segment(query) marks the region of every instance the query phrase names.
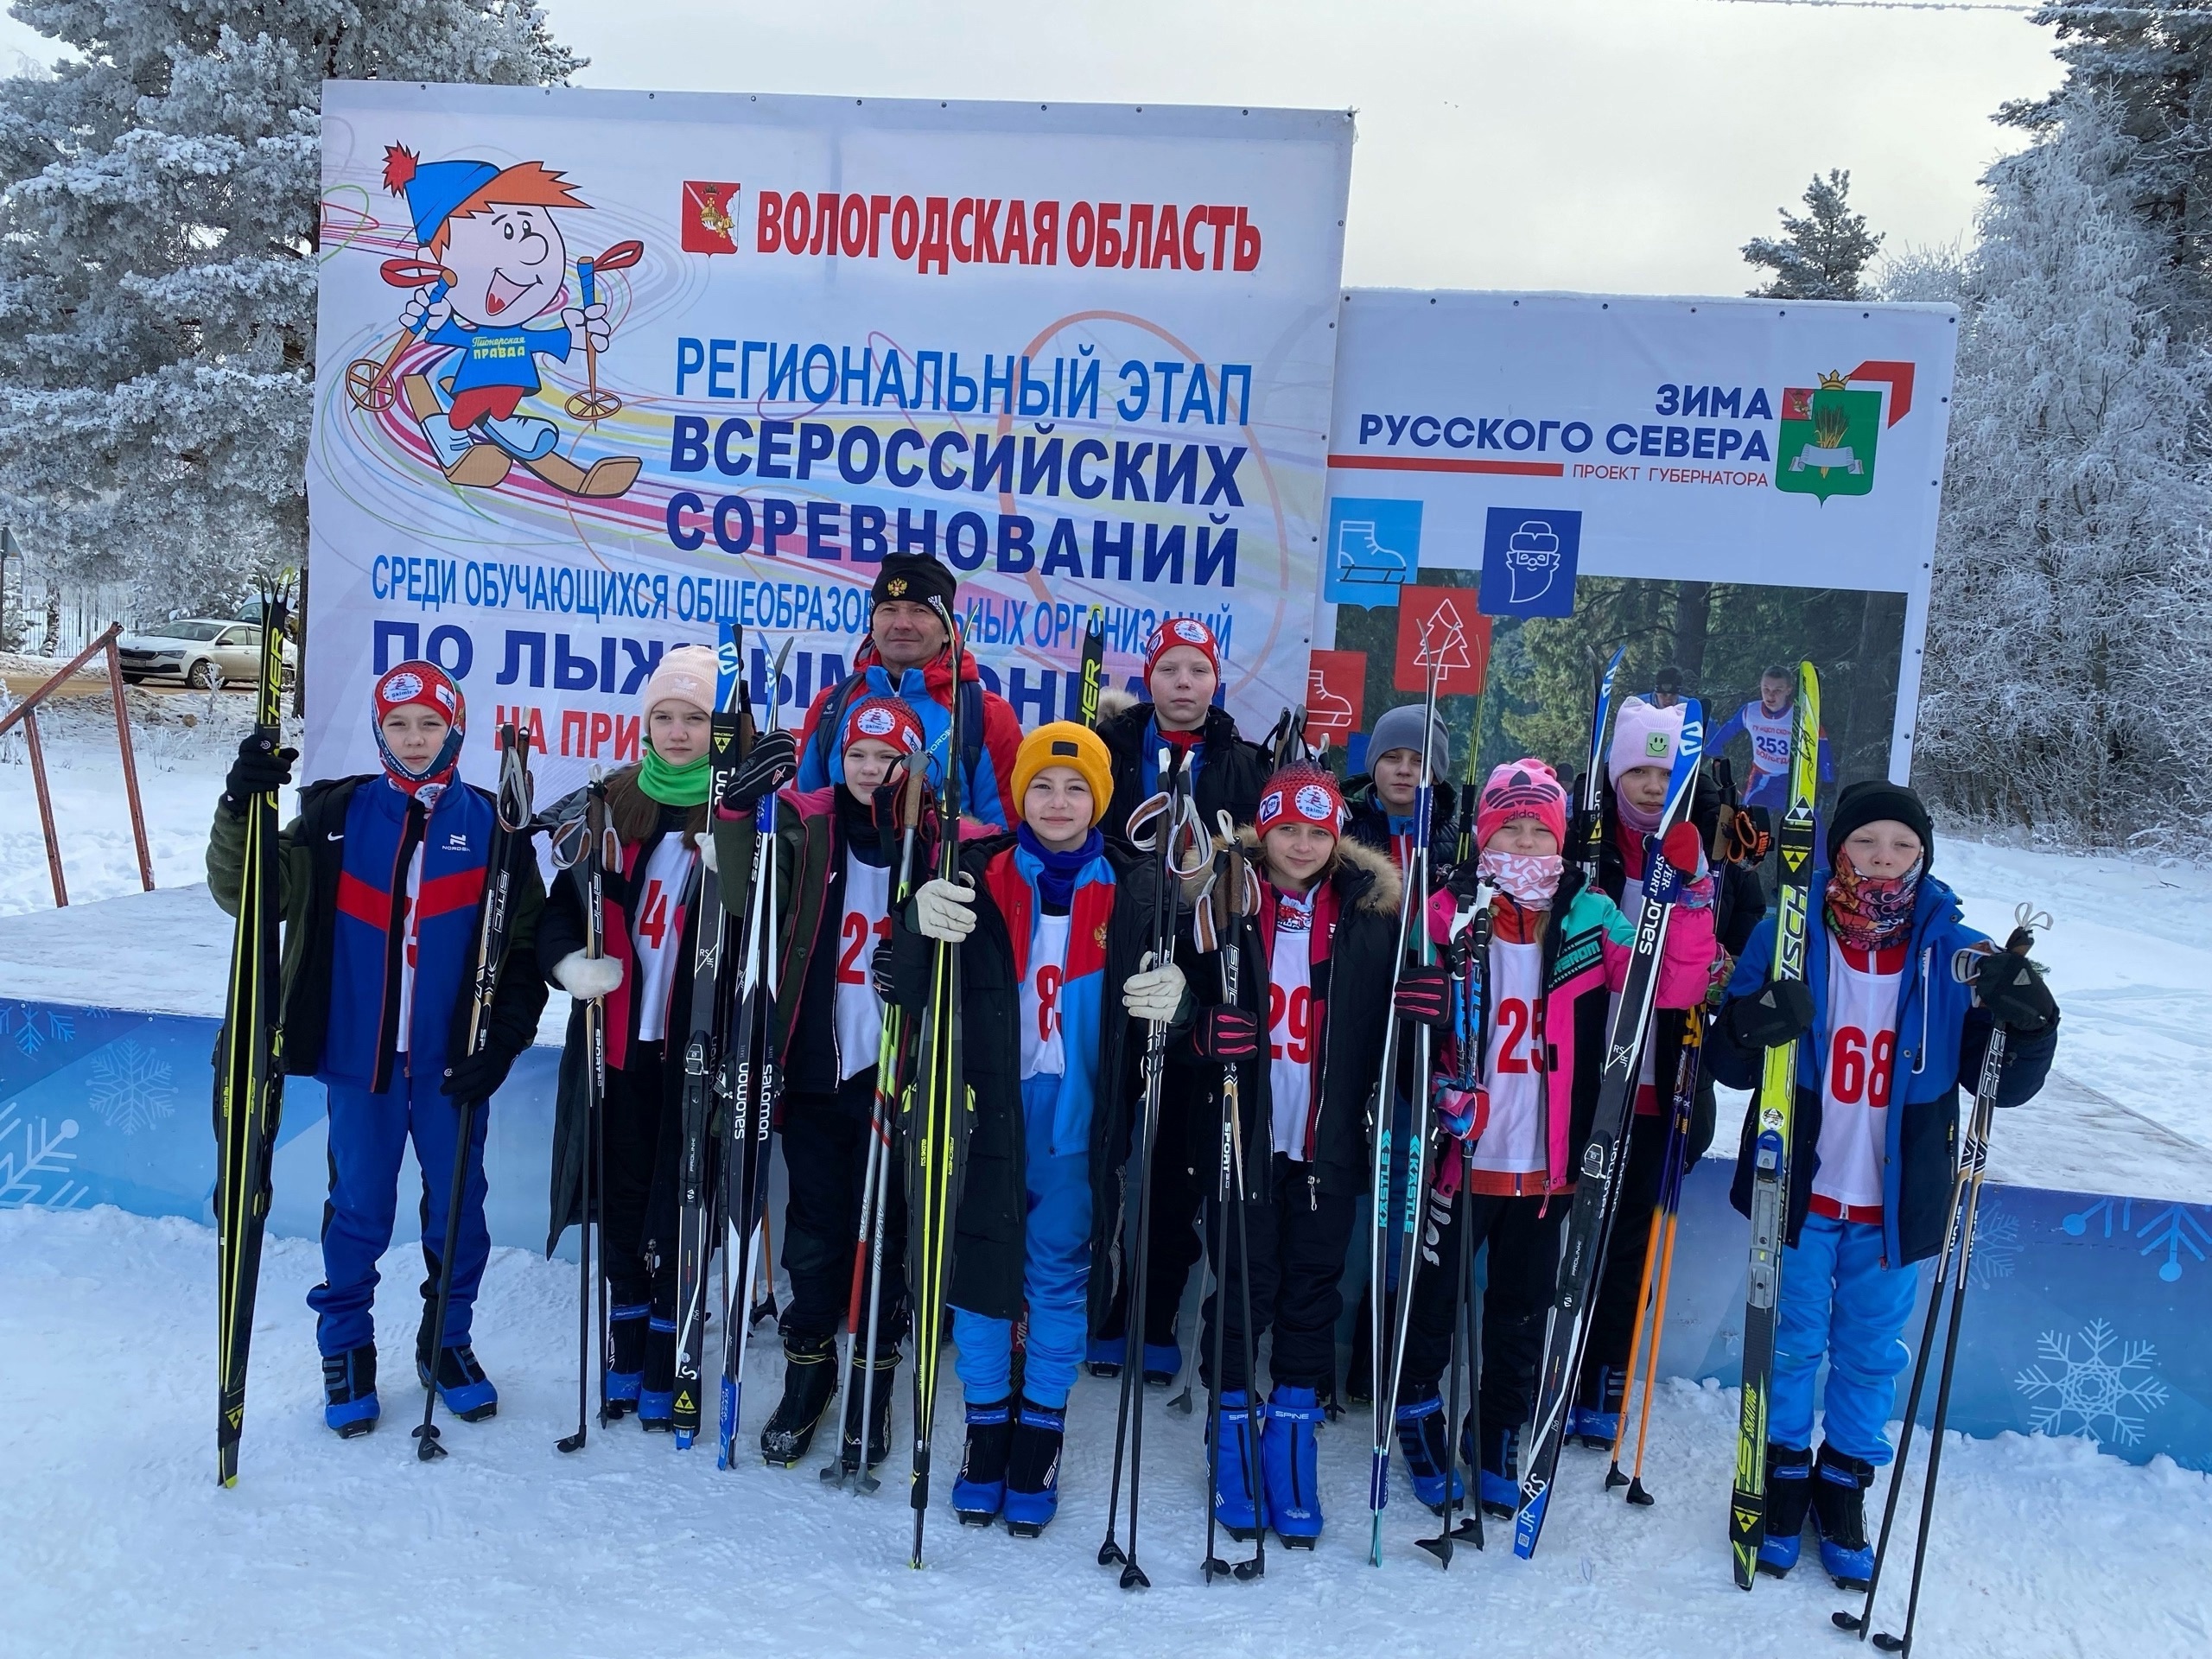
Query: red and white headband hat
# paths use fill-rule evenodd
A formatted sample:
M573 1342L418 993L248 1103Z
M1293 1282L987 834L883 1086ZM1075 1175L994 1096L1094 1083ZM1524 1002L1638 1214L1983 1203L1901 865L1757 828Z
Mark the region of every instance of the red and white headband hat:
M1220 667L1218 642L1211 630L1204 623L1192 618L1171 618L1161 620L1147 642L1144 676L1149 680L1161 657L1169 650L1179 646L1190 646L1203 653L1218 677Z
M1341 834L1345 811L1343 798L1332 776L1317 766L1303 765L1287 767L1277 772L1264 785L1255 823L1255 831L1262 837L1281 825L1304 823L1325 829L1333 836Z
M846 714L840 735L839 752L841 755L862 739L872 739L882 742L904 753L919 753L926 746L926 736L918 718L904 702L893 697L874 696L857 701Z

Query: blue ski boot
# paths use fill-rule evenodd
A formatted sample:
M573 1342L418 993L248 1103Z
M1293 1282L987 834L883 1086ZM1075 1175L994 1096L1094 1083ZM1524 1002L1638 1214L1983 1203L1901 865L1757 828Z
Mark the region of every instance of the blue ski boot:
M1064 1441L1065 1408L1043 1408L1024 1398L1012 1432L1002 1510L1009 1534L1016 1537L1036 1538L1055 1516L1058 1501L1058 1476Z
M1223 1435L1213 1496L1214 1512L1221 1526L1237 1541L1251 1541L1266 1522L1261 1500L1264 1487L1255 1491L1253 1480L1261 1472L1252 1439L1254 1409L1246 1389L1225 1390L1220 1396L1218 1415Z
M1285 1547L1295 1549L1314 1548L1324 1523L1318 1492L1318 1452L1316 1433L1325 1414L1313 1389L1277 1383L1272 1392L1260 1441L1268 1521Z
M435 1386L442 1402L454 1417L466 1423L486 1420L497 1414L498 1393L475 1358L468 1343L446 1344L438 1351ZM418 1378L424 1388L433 1387L432 1357L434 1305L426 1300L417 1337L416 1357Z
M1589 1447L1610 1451L1619 1433L1625 1387L1625 1375L1611 1366L1600 1366L1582 1392L1583 1398L1570 1407L1564 1440Z
M676 1363L677 1328L674 1319L654 1315L650 1319L637 1409L640 1427L644 1431L672 1433Z
M1479 1468L1479 1500L1486 1514L1510 1519L1517 1514L1522 1494L1516 1469L1521 1427L1500 1428L1485 1425L1478 1453L1467 1430L1472 1425L1471 1421L1462 1426L1461 1454L1464 1460Z
M639 1409L650 1306L640 1305L616 1306L610 1311L610 1359L605 1379L605 1406L610 1421Z
M338 1355L323 1356L322 1366L326 1393L326 1425L342 1438L355 1438L373 1431L381 1411L376 1390L376 1350L371 1343Z
M1395 1427L1398 1440L1408 1463L1415 1497L1437 1515L1443 1515L1448 1504L1464 1501L1464 1483L1451 1458L1449 1429L1443 1413L1443 1402L1433 1384L1414 1397L1400 1402L1395 1410Z
M1092 1337L1086 1342L1085 1367L1095 1377L1111 1378L1118 1376L1127 1352L1126 1337Z
M1181 1370L1182 1359L1179 1343L1172 1339L1165 1344L1145 1343L1141 1351L1145 1382L1150 1386L1165 1388L1172 1384Z
M1758 1570L1778 1578L1785 1577L1799 1560L1802 1532L1813 1498L1812 1454L1808 1448L1787 1448L1770 1443L1767 1448L1764 1538L1758 1552Z
M1874 1470L1871 1463L1840 1453L1825 1442L1821 1449L1815 1478L1811 1481L1813 1516L1823 1566L1840 1589L1864 1592L1872 1572L1873 1552L1867 1537L1862 1495L1872 1484Z
M1005 1507L1007 1469L1013 1436L1012 1402L1003 1401L986 1405L969 1404L966 1408L966 1440L960 1469L953 1484L951 1502L960 1522L965 1525L990 1526Z

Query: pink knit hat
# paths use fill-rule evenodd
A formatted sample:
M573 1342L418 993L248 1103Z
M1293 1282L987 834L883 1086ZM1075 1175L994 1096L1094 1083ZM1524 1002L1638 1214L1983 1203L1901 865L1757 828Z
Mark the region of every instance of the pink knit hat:
M1617 717L1607 757L1608 779L1617 785L1624 772L1644 765L1671 767L1680 743L1685 710L1682 704L1662 709L1633 696L1625 700Z
M1515 818L1531 817L1550 831L1563 848L1567 838L1567 793L1551 767L1540 759L1528 758L1496 766L1484 784L1477 809L1477 848L1486 846L1494 834Z
M662 702L673 702L688 705L710 715L715 710L718 670L715 652L704 645L685 645L665 651L645 685L639 707L640 715L649 719L653 708Z

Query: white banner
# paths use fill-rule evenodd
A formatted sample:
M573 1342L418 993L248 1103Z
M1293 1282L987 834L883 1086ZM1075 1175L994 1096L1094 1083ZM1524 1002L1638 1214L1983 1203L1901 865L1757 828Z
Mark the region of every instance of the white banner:
M1201 616L1221 635L1228 704L1250 726L1302 696L1316 586L1351 118L1342 112L971 104L373 84L326 86L317 404L308 473L312 529L308 770L320 775L374 766L366 690L382 665L419 653L457 674L478 726L528 709L544 743L543 791L638 755L638 690L663 649L741 624L758 697L773 649L792 637L785 718L850 667L865 633L869 583L887 551L930 550L952 565L982 673L1032 727L1071 709L1084 613L1105 607L1110 677L1134 677L1144 635L1162 614ZM467 772L486 779L491 744L474 742Z
M1901 780L1909 768L1956 335L1951 307L1373 289L1346 295L1332 433L1331 508L1319 641L1333 643L1345 608L1398 608L1401 626L1434 610L1425 572L1479 572L1480 609L1494 616L1567 615L1578 576L1901 594L1902 639L1891 622L1880 647L1897 655L1888 767ZM1316 658L1316 700L1342 712L1365 670L1326 646ZM1815 650L1783 632L1772 641L1772 661ZM1423 592L1421 604L1398 605L1407 589Z

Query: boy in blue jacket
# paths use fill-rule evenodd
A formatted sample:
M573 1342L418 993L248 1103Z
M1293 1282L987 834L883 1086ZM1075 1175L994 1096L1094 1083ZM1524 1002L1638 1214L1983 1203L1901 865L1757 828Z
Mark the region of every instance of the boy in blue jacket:
M1958 1151L1958 1090L1976 1087L1993 1023L2010 1032L1996 1104L2018 1105L2040 1090L2055 1052L2058 1011L2034 965L1964 925L1956 895L1929 874L1934 836L1928 810L1910 789L1876 779L1845 788L1827 827L1828 869L1814 874L1809 897L1804 982L1770 981L1776 918L1763 920L1741 957L1710 1041L1717 1080L1737 1089L1757 1086L1765 1049L1800 1038L1767 1453L1766 1530L1760 1569L1781 1577L1796 1565L1809 1510L1826 1568L1843 1587L1864 1588L1872 1564L1861 1496L1892 1452L1885 1430L1909 1354L1900 1335L1917 1296L1917 1263L1942 1250ZM1756 1117L1747 1114L1731 1198L1737 1210L1750 1214ZM1816 1462L1811 1446L1815 1380L1824 1357L1827 1362L1822 1444Z

